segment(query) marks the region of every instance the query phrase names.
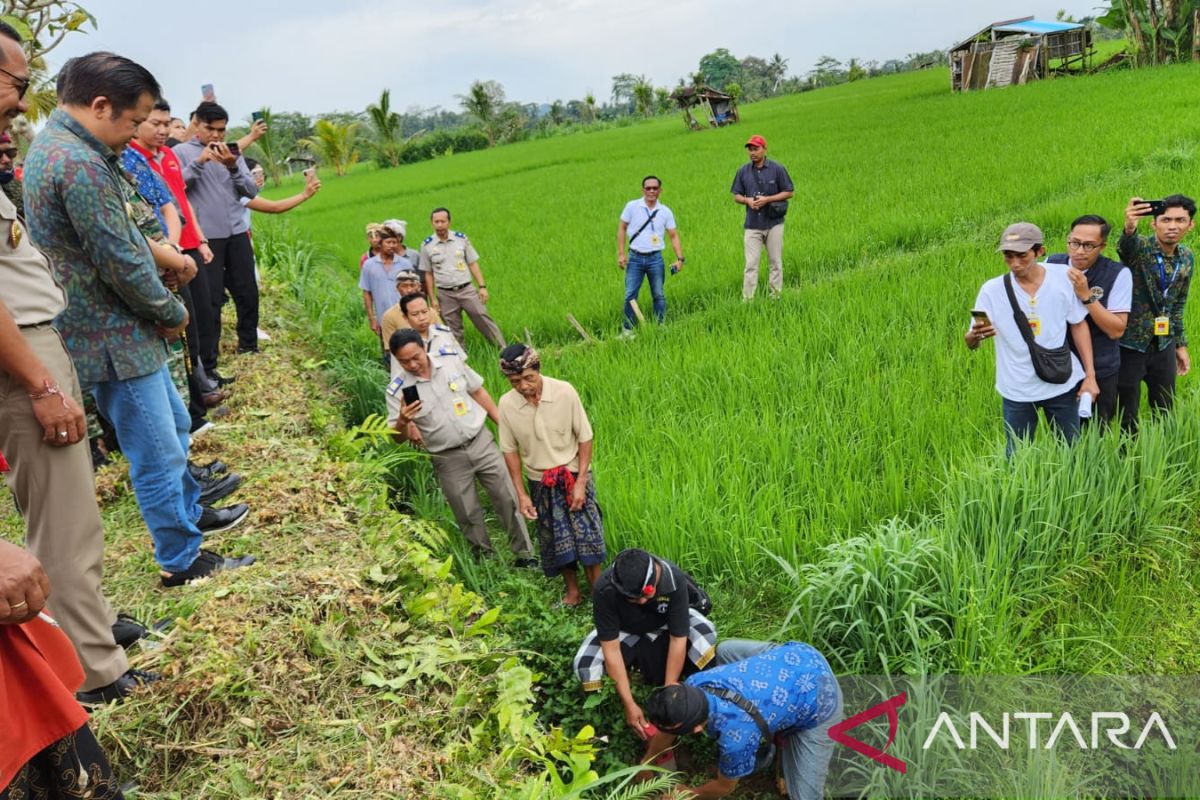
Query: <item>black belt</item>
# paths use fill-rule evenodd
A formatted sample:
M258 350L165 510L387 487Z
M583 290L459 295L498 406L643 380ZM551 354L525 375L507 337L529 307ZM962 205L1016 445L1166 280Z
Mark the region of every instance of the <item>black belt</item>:
M46 322L22 325L18 326L20 330L34 329L39 328L52 326L52 321L46 321Z
M456 286L446 287L439 287L438 286L439 290L450 291L455 291L460 290L471 285L470 281L467 282L463 283Z

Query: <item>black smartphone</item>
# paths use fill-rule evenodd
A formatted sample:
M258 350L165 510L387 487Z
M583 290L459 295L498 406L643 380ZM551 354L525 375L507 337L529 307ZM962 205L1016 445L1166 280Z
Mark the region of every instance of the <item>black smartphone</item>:
M979 325L987 326L991 324L986 312L981 310L972 310L971 315Z
M232 154L236 156L240 155L240 148L237 142L228 142L228 148Z
M411 405L419 401L418 388L416 385L402 387L402 392L403 400L406 405Z
M251 115L252 123L260 121L263 119L263 113L260 111L254 111Z
M1138 216L1151 216L1156 217L1165 212L1166 208L1164 202L1161 200L1142 200L1141 203L1148 203L1150 206L1149 210L1142 213Z

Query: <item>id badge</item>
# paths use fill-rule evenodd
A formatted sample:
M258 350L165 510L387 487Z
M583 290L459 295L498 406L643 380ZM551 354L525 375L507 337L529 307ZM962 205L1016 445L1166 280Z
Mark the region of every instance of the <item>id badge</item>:
M453 406L456 416L465 416L468 412L468 408L466 402L461 399L456 399Z
M1035 337L1041 334L1041 323L1039 317L1031 317L1028 321L1032 332Z
M1154 336L1166 336L1170 335L1170 321L1168 316L1159 316L1154 319Z
M457 270L461 271L465 271L467 267L466 263L460 260L456 264Z
M652 246L657 247L661 245L662 241L660 237L656 234L651 236L651 242Z

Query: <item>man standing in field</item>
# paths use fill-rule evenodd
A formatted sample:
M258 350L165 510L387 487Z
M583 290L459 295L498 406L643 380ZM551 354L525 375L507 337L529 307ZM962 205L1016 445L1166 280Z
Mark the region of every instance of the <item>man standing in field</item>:
M397 278L400 273L411 271L413 267L410 258L398 256L398 251L403 240L403 231L385 224L380 232L380 253L366 261L360 272L359 286L363 294L363 302L371 329L377 336L381 336L381 344L386 354L388 343L381 335L381 319L387 311L399 301Z
M603 571L592 589L594 629L585 637L574 659L574 668L586 692L601 689L603 673L607 672L624 707L626 721L644 741L653 733L630 688L629 670L639 671L647 684L654 686L672 685L707 666L716 651L716 627L705 617L711 610L711 601L687 573L671 562L640 549L627 549L618 554L611 567Z
M664 291L665 269L662 253L665 246L664 234L670 238L676 258L672 265L672 274L677 273L685 262L673 212L659 201L662 183L657 176L649 175L642 180L643 197L627 203L620 217L617 234L617 264L625 273L624 329L630 332L637 322L631 303L637 299L644 278L649 278L655 318L660 324L664 319L667 305ZM627 262L626 251L627 240L630 252ZM632 225L633 235L628 234Z
M582 565L590 588L596 585L606 555L601 511L596 502L591 471L593 432L577 392L569 383L543 376L538 352L522 343L513 343L500 353L500 368L513 388L498 401L500 446L516 493L521 514L538 523L543 573L548 577L561 573L565 583L564 606L573 607L582 602L577 579L577 565Z
M978 295L972 312L980 312L965 335L966 346L974 351L985 338L997 337L995 386L1002 399L1007 438L1006 452L1010 457L1018 440L1031 438L1037 426L1039 408L1045 415L1049 424L1071 443L1079 432L1079 397L1086 391L1094 399L1099 393L1093 366L1091 338L1086 321L1088 314L1067 274L1067 266L1038 263L1045 253L1043 233L1037 226L1025 222L1012 224L1003 233L997 248L1002 254L1010 272L985 282ZM1076 353L1066 352L1069 370L1061 383L1048 382L1038 375L1029 346L1014 315L1013 301L1026 320L1036 345L1052 350L1063 346L1069 330Z
M505 341L500 329L485 310L489 295L478 261L478 255L465 233L450 230L451 215L447 208L437 208L430 214L434 233L423 241L419 255L419 268L423 275L426 295L431 298L434 311L441 314L460 344L465 347L465 340L462 313L466 312L479 332L497 348L505 348Z
M1067 242L1068 253L1051 254L1045 262L1051 264L1070 264L1067 273L1077 296L1088 311L1088 324L1092 342L1094 367L1100 394L1096 401L1096 419L1106 426L1115 415L1118 378L1121 362L1119 341L1125 330L1132 299L1132 278L1127 267L1102 255L1112 226L1104 218L1097 215L1085 215L1076 219L1072 224Z
M746 206L744 226L744 244L745 266L743 286L743 301L753 300L757 289L759 268L762 252L765 246L769 264L769 297L778 300L783 286L782 253L784 222L788 200L794 195L794 184L783 166L766 158L767 142L761 135L754 135L744 144L751 160L740 168L736 174L731 188L735 202Z
M486 419L498 420L498 412L480 377L455 353L429 353L417 330L400 330L391 337L392 355L401 368L387 388L388 421L398 442L410 441L429 450L436 478L460 528L475 553L494 553L476 486L476 479L485 487L498 516L506 528L517 566L535 567L531 543L500 453L485 425ZM415 391L416 402L405 401L404 390Z
M1123 430L1133 433L1137 429L1141 383L1146 382L1150 407L1156 411L1168 411L1172 405L1177 375L1185 375L1191 370L1184 324L1184 312L1194 265L1194 254L1181 241L1193 228L1197 204L1189 197L1175 193L1154 205L1140 198L1132 198L1126 209L1123 233L1118 243L1118 253L1132 271L1133 287L1132 313L1121 341L1121 364L1118 382L1118 399ZM1143 216L1150 216L1153 235L1143 237L1136 234Z

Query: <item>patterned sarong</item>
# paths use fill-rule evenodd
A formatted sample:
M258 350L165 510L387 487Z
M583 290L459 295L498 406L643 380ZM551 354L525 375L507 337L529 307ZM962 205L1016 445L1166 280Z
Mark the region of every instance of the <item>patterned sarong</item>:
M697 610L689 608L689 625L687 659L698 671L707 666L714 656L717 639L717 632L714 624ZM605 672L603 654L596 630L592 629L585 637L574 659L574 669L586 692L600 690ZM637 634L620 631L617 642L632 649L644 640L653 642L668 632L665 626L657 631L644 634Z
M576 477L563 468L545 473L551 476L549 486L546 481L528 481L529 493L538 514L537 524L542 570L547 577L555 576L575 562L585 566L602 564L606 557L606 548L603 536L602 512L595 500L594 483L589 474L584 507L578 512L569 511L570 491L565 487L569 482L572 488Z

